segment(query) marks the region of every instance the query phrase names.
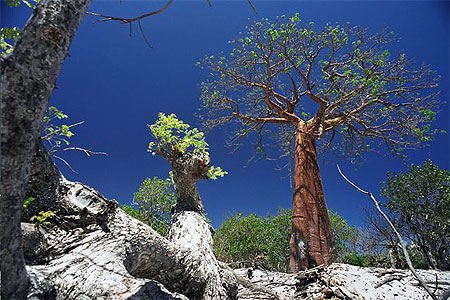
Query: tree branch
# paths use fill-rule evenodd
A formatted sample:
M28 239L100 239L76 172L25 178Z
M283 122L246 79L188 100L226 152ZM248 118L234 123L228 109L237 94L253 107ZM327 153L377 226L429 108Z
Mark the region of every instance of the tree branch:
M163 7L158 10L147 13L133 18L129 18L117 17L90 12L85 13L96 17L103 18L95 21L96 22L114 21L118 21L126 24L130 24L130 27L132 22L139 21L145 18L159 14L166 10L173 2L173 0L169 0Z
M265 117L267 118L261 117L249 117L241 114L237 112L233 112L232 114L233 116L241 119L244 120L255 123L272 123L283 124L287 124L291 123L290 121L284 118L275 118Z
M382 210L378 202L374 197L372 193L364 190L348 179L343 173L337 164L337 168L341 176L352 186L360 192L368 196L372 201L376 207L377 211L379 212L389 225L396 235L398 240L401 247L409 268L414 276L419 282L422 287L423 287L433 300L439 300L436 296L429 288L421 277L416 271L412 264L411 260L406 248L405 243L403 239L398 231L389 218Z

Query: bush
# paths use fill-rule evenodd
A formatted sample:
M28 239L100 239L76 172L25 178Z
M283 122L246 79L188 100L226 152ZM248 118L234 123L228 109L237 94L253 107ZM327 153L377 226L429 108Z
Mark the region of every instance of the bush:
M291 231L291 209L280 209L276 216L259 217L254 214L246 216L238 213L227 219L217 230L214 239L216 255L218 259L230 263L235 263L238 267L240 262L244 262L248 264L262 266L270 270L284 272L289 270L289 264L290 250L289 243ZM348 225L344 218L336 213L329 211L332 228L338 260L343 262L343 258L349 255L356 250L356 245L359 239L359 231L354 227Z
M254 214L244 216L238 213L227 219L217 230L214 236L215 253L218 259L230 263L235 263L238 267L242 261L247 265L255 266L265 268L269 270L285 272L289 270L289 239L291 231L291 211L287 209L280 209L276 216L259 217Z
M386 206L388 209L392 219L395 219L401 232L422 252L422 256L430 267L446 270L450 270L450 171L441 169L428 160L420 166L411 165L408 172L397 174L392 173L388 174L386 182L383 185L382 194L387 200Z
M329 214L334 240L334 245L336 253L337 261L340 262L342 261L344 257L356 251L356 245L358 241L359 237L359 231L353 226L349 226L345 219L336 212L329 210Z
M342 262L348 264L363 267L367 267L369 264L369 257L366 255L359 254L355 252L353 252L346 255L342 258Z
M122 205L121 208L131 216L149 225L156 231L162 235L166 235L170 227L172 219L171 211L171 207L175 204L176 198L173 192L173 186L171 181L169 178L165 179L161 179L157 177L152 178L154 179L148 178L143 181L137 192L134 193L133 207L126 205Z

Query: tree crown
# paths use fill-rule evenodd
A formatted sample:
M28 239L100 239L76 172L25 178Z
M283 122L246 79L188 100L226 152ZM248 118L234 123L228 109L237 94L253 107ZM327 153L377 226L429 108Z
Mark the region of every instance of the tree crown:
M428 142L437 131L431 128L430 122L434 119L436 108L435 98L437 94L433 89L437 86L437 78L427 66L413 64L404 54L392 55L388 47L396 40L393 33L383 30L376 34L371 34L363 27L344 25L327 25L321 29L316 29L313 22L303 24L298 13L289 19L282 15L273 24L267 19L254 23L237 39L229 42L235 47L228 56L208 56L200 65L210 71L209 79L202 83L202 101L206 109L208 127L225 123L234 120L239 123L236 138L245 136L256 130L261 136L271 123L288 125L295 131L323 138L325 148L333 148L334 144L342 145L343 152L358 153L371 149L373 144L382 142L397 155L404 149L418 146L421 141Z
M190 152L201 155L209 156L209 149L203 133L196 128L189 129L190 125L186 124L181 120L177 119L175 114L166 115L163 113L158 113L158 119L154 124L148 125L151 133L155 140L149 143L148 150L153 155L158 154L170 161L177 158L182 157L185 153ZM207 178L216 179L229 173L218 167L211 166L208 171Z

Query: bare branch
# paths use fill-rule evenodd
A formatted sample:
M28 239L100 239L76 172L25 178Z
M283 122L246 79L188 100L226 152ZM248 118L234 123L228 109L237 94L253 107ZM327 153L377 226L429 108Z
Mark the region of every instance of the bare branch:
M68 162L61 157L56 155L52 154L52 158L53 157L60 160L74 173L78 174L78 172L72 168Z
M108 155L108 153L104 152L98 152L90 150L93 148L87 149L79 147L65 147L67 148L58 149L54 150L53 153L58 152L60 152L74 150L80 151L84 153L89 157L92 155Z
M237 112L233 112L232 115L243 120L244 120L255 123L272 123L283 124L287 124L291 123L290 121L284 118L274 118L266 117L268 118L256 117L249 117L241 114Z
M136 21L139 21L145 18L159 14L166 10L173 2L173 0L169 0L163 7L158 10L147 13L133 18L127 18L110 16L97 13L89 12L85 13L99 18L103 18L96 21L95 22L116 21L123 22L121 23L129 24Z
M414 276L430 296L434 300L439 300L436 296L429 288L425 282L421 277L416 271L412 264L410 257L406 248L405 243L403 239L398 231L389 218L382 210L378 202L374 197L372 193L364 190L348 179L343 173L337 164L337 168L340 174L349 184L362 193L368 196L372 201L376 207L378 211L386 221L394 232L398 240L401 247L409 268Z

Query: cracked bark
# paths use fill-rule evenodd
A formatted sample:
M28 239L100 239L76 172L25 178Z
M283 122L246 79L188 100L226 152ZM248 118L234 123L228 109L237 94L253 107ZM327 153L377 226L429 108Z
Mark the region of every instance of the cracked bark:
M21 219L22 202L25 198L25 186L28 177L30 162L32 158L39 133L39 127L56 80L61 65L67 54L70 44L91 0L60 1L56 0L42 1L34 11L21 34L13 52L2 60L1 70L2 100L2 123L1 154L2 158L1 175L0 227L1 237L1 272L9 276L1 276L1 294L4 299L24 299L29 285L22 252L20 223Z

